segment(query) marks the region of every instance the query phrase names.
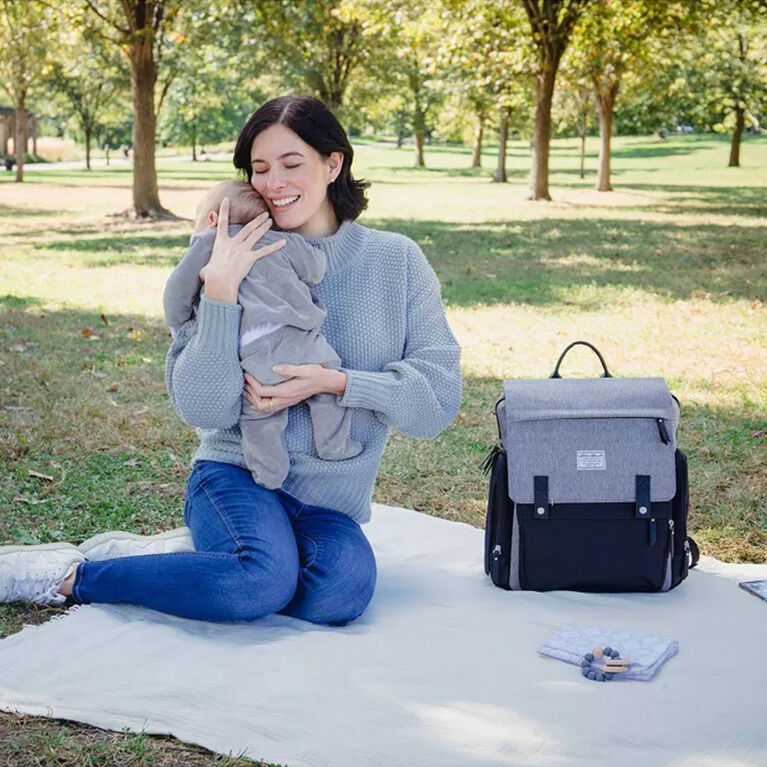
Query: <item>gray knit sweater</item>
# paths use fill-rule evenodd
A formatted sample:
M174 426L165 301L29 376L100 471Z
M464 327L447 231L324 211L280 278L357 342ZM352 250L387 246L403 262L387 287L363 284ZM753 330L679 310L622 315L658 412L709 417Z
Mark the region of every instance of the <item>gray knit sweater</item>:
M290 457L290 472L282 488L302 502L343 512L362 525L370 519L370 504L374 483L390 427L417 438L434 438L454 420L460 406L462 387L459 346L447 322L436 275L416 242L401 234L375 230L346 219L333 236L305 239L327 254L327 274L314 290L329 312L321 330L341 358L347 381L345 395L335 397L339 405L355 409L350 436L364 445L361 453L352 458L330 462L317 457L312 437L308 407L305 402L290 407L285 435ZM244 379L238 351L241 306L201 297L198 317L186 323L172 342L167 355L165 377L170 399L183 421L196 427L201 443L191 461L210 460L245 466L238 423Z

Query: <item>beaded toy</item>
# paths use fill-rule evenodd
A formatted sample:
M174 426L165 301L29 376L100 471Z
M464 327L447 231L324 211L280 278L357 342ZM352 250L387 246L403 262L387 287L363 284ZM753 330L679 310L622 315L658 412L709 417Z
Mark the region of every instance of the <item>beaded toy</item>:
M601 681L610 681L616 673L621 673L626 672L630 661L624 659L620 659L620 655L619 651L610 647L595 647L593 651L585 654L581 663L582 675L590 680ZM604 658L604 665L600 666L594 665L594 661Z

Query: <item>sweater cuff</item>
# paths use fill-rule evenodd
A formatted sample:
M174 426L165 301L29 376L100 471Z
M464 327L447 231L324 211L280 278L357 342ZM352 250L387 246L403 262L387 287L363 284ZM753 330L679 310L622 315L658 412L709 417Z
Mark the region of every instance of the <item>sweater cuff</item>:
M394 374L390 372L373 372L340 368L347 376L346 390L343 396L336 396L336 404L346 407L357 407L384 412L388 412L394 391Z
M203 295L200 299L198 314L197 342L200 347L217 352L223 351L227 356L239 356L239 330L242 308L239 303L231 303L208 299Z

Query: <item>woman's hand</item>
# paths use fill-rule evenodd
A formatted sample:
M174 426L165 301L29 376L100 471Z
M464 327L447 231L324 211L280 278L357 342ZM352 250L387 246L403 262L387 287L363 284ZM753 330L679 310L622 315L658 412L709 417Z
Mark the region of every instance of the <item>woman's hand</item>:
M263 385L249 373L245 372L244 396L254 409L263 413L275 412L300 402L317 393L325 392L343 395L346 388L346 374L342 371L330 369L317 364L291 365L283 364L274 366L274 371L291 379L275 385Z
M221 204L217 224L217 231L210 260L200 272L200 279L205 283L205 296L209 299L232 303L236 303L240 283L248 273L255 261L276 251L287 243L284 239L252 251L253 246L271 226L271 219L267 210L244 226L242 230L230 238L228 234L228 222L230 203L229 198L224 198Z

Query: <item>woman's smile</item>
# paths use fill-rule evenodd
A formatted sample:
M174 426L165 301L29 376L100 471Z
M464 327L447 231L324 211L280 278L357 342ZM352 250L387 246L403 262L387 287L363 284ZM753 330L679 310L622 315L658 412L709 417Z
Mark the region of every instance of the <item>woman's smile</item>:
M278 198L272 198L270 201L272 205L276 210L281 211L292 206L300 199L300 195L294 195Z

